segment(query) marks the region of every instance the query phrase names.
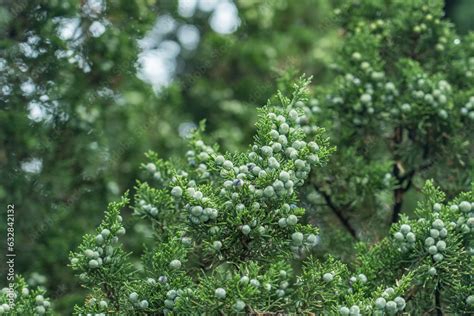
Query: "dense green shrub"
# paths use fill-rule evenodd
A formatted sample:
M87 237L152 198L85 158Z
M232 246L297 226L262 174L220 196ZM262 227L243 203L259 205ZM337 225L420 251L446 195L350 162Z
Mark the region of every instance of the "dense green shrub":
M451 197L469 188L472 177L474 148L472 138L474 128L472 70L474 54L471 35L461 36L456 33L452 24L443 18L443 1L347 1L334 14L344 31L343 46L338 54L335 70L338 76L332 83L315 89L314 99L304 108L310 114L307 126L320 125L328 130L332 143L339 149L331 159L328 167L314 174L305 194L309 196L309 204L313 204L322 227L322 233L330 248L340 243L340 238L331 239L332 230L341 231L332 225L326 214L334 214L355 240L376 240L384 236L389 225L398 221L403 210L411 212L420 196L418 192L427 179L432 179Z
M125 189L133 185L132 179L139 176L136 166L143 158L143 153L151 147L171 153L175 148L169 136L178 137L170 128L155 129L161 122L177 120L172 109L159 109L159 102L150 85L136 77L136 62L139 51L136 39L144 35L157 16L143 1L113 1L93 12L87 11L87 1L5 1L0 4L0 143L0 200L16 204L18 211L16 215L16 271L25 275L27 282L34 271L40 273L41 284L62 296L70 294L80 297L72 275L67 267L67 254L71 247L78 244L87 227L100 221L101 215L97 210L105 208L108 202L118 198ZM96 36L90 30L93 23L103 23L104 33ZM64 36L68 28L76 31L76 36ZM1 232L5 231L4 211L2 207ZM63 305L74 304L66 298Z
M472 166L474 35L458 36L443 14L443 1L347 1L331 16L329 1L238 1L240 25L232 35L216 34L209 29L209 12L197 11L192 17L179 15L175 1L118 1L107 3L106 11L91 13L88 2L69 1L22 2L0 7L0 69L0 100L7 110L0 113L1 167L0 197L22 202L18 230L18 272L41 271L49 278L33 273L27 283L48 285L57 310L65 313L81 296L66 267L66 251L100 215L99 210L142 175L151 177L133 188L134 203L113 203L97 235L87 237L70 263L87 289L93 289L78 312L164 312L163 306L180 313L252 311L323 312L359 313L374 313L372 304L407 310L413 313L469 313L472 308L472 269L460 269L472 266L472 216L465 203L472 203L472 195L458 193L471 189ZM266 162L262 168L295 170L247 180L245 167L234 176L219 173L218 147L202 145L202 127L191 137L187 168L179 160L163 161L153 152L140 174L135 167L145 149L154 148L162 159L182 152L177 128L207 118L207 143L217 142L225 150L235 150L224 158L239 166L250 162L242 149L255 131L256 110L277 88L281 90L257 122L258 135L266 135L269 111L280 112L296 127L312 150L319 149L318 155L301 154L319 167L310 172L304 159L290 163L293 150ZM158 19L173 17L178 26L194 25L202 32L197 50L180 50L174 82L157 97L149 85L136 77L137 39L149 29L158 12ZM309 99L296 89L301 103L282 98L294 92L295 68L317 76ZM43 287L16 303L16 313L51 312L48 305L34 303L36 295L44 295ZM194 186L211 197L213 207L189 208L183 202L192 202L187 189ZM70 19L79 19L78 36L66 40L57 33L58 26ZM133 235L121 249L114 235L125 232L117 221L119 208L125 210L124 225ZM263 198L244 188L261 185L274 179ZM257 137L255 144L279 152L273 138ZM95 21L107 22L104 35L96 37L89 28ZM220 189L226 189L242 186L229 202ZM161 39L179 42L175 29ZM147 249L140 263L137 259L142 241ZM443 196L427 179L434 179L448 197ZM227 218L227 207L244 211ZM324 127L331 140L329 146L320 127ZM20 278L17 296L26 284ZM135 209L135 219L128 218L130 208ZM278 126L276 133L283 134L287 128ZM248 276L250 287L240 287ZM156 296L147 295L156 285ZM286 110L289 101L295 112ZM339 229L337 219L347 231Z
M198 10L190 18L178 14L178 1L27 1L3 1L0 5L0 143L0 199L15 202L20 210L17 220L17 271L23 273L27 281L36 280L64 299L56 299L56 307L64 313L80 296L72 274L66 266L68 250L79 243L82 235L98 222L107 203L116 199L141 176L138 167L145 151L152 148L167 157L184 153L182 142L178 141L180 125L193 125L206 116L210 134L228 148L238 148L249 141L252 134L256 107L264 102L276 88L276 73L282 73L290 64L296 68L304 64L318 72L324 62L309 58L322 36L317 27L329 8L328 1L321 1L316 7L309 1L296 3L266 1L237 3L241 25L233 34L219 34L210 29L209 18L214 12ZM174 82L158 95L150 84L137 76L141 50L139 41L145 37L154 42L157 49L163 41L171 41L181 48L176 61L177 69ZM200 40L196 49L182 48L177 34L181 26L194 26L199 30ZM157 34L154 24L173 17L174 30ZM128 242L131 249L142 243L141 235ZM96 23L105 27L101 35L91 31ZM333 29L328 26L323 31L334 37ZM0 230L4 231L4 222L0 220ZM263 88L258 91L253 88L258 84ZM326 47L334 43L326 40ZM307 10L308 6L318 10Z
M221 155L217 147L205 145L199 128L189 140L190 150L187 154L187 167L179 168L177 164L158 159L157 154L149 153L150 161L143 167L151 173L150 182L139 182L134 207L136 215L149 222L153 229L153 246L145 250L140 266L132 266L118 238L126 232L119 211L129 200L125 198L119 203L112 204L96 234L86 235L77 252L71 254L71 265L90 292L84 305L76 308L76 313L167 314L224 314L256 312L278 312L293 313L314 312L339 313L343 315L376 314L393 315L405 310L415 314L437 310L456 313L473 311L473 266L474 200L473 192L462 194L447 203L444 194L428 182L424 189L424 199L418 206L415 220L404 216L391 229L391 235L372 247L360 244L358 259L348 265L333 257L319 259L311 254L319 242L317 227L300 222L306 210L298 206L297 189L303 185L313 167L324 165L333 149L329 145L322 129L305 129L300 123L307 119L301 105L309 103L304 93L308 81L300 80L289 97L279 93L260 111L255 142L247 152Z
M29 287L25 280L20 277L16 277L15 281L10 283L13 287L3 288L0 293L0 315L51 315L52 313L51 301L45 297L45 290L41 288L33 288Z

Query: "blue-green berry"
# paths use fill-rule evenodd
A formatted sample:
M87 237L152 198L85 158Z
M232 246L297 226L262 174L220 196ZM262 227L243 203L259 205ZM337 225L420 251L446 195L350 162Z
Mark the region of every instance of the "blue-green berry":
M470 211L471 209L471 203L470 203L466 201L462 201L459 205L459 209L460 208L462 212L466 212L466 213Z
M438 230L442 229L444 226L444 222L442 220L438 219L437 219L435 220L434 220L432 224L433 228L437 229Z
M375 304L376 308L380 309L384 309L385 308L386 302L385 298L381 297L380 297L376 299Z
M91 259L88 263L89 267L92 268L98 268L99 266L99 262L97 260L93 259Z
M440 234L439 231L440 230L434 229L430 229L430 234L432 238L438 238Z
M175 186L171 191L172 196L177 197L181 197L183 193L183 191L181 187L177 186Z
M222 248L222 242L218 241L214 241L213 244L213 248L218 251Z
M246 305L243 301L239 300L237 300L233 306L234 310L238 312L240 312L240 311L244 310L244 309Z
M175 259L170 262L170 267L174 269L178 269L181 268L181 264L182 265L180 260Z
M327 274L326 272L323 276L323 280L326 282L330 282L332 281L334 277L333 274L328 272Z
M393 315L397 312L397 306L396 302L392 301L388 301L386 304L385 308L388 314Z
M255 287L259 287L260 286L260 282L256 279L251 279L250 282L251 285Z
M101 231L101 235L105 238L107 238L110 234L110 230L108 229L104 229Z
M241 230L244 235L248 235L250 233L251 229L249 225L243 225L241 228Z
M273 197L275 193L275 191L273 187L274 186L267 186L264 190L263 192L264 196L269 197Z
M440 251L444 251L446 248L446 242L442 240L439 240L436 244L437 249Z
M343 306L343 308L342 306L339 310L340 315L344 316L348 316L350 313L350 311L348 307Z
M351 305L350 311L350 315L352 316L356 316L360 315L360 310L359 306L355 305L353 305L352 307Z
M416 241L416 237L414 233L410 232L408 233L407 233L406 237L407 241L412 243Z
M404 236L401 232L397 232L394 234L394 238L399 241L403 241L404 240Z
M135 292L133 292L129 294L129 300L133 302L136 302L138 299L138 294Z
M250 280L248 276L242 276L239 282L243 284L248 284Z
M362 274L359 274L358 277L359 280L363 283L367 282L367 278L366 275Z
M297 224L298 220L297 216L296 216L292 214L291 215L290 214L286 220L286 223L291 226L293 226Z
M442 254L438 253L433 256L433 260L436 262L439 262L443 260L444 258L444 256Z
M432 255L436 254L438 251L437 247L433 245L434 246L430 246L428 249L428 253Z
M402 224L400 227L400 231L404 234L406 234L410 232L411 230L411 229L410 225L406 224Z
M165 307L170 308L170 309L174 307L174 301L169 299L166 299L164 302Z
M304 236L301 232L297 232L293 233L291 237L294 243L300 245L302 243Z
M431 246L435 244L435 239L432 237L427 237L425 240L425 245L427 246Z
M396 297L394 300L397 305L398 310L403 310L405 308L406 304L405 300L403 299L405 298L400 297Z

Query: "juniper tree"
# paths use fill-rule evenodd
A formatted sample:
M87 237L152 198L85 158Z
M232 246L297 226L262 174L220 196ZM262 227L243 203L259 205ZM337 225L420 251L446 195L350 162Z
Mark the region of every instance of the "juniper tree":
M239 178L240 168L234 176L219 173L226 166L252 163L241 153L223 155L203 143L201 128L190 141L189 166L161 160L153 153L144 168L151 180L137 185L134 207L137 217L149 220L156 235L149 244L141 263L137 264L120 245L117 237L124 233L118 210L128 207L127 200L111 205L103 224L94 235L86 237L78 252L72 255L71 264L90 293L84 306L76 307L76 313L200 313L270 311L358 314L392 313L403 310L416 314L423 312L472 313L472 213L472 193L456 196L461 189L469 187L471 162L469 158L472 108L472 35L459 39L446 21L440 20L441 2L428 2L425 9L420 1L389 1L382 6L378 1L350 2L338 15L343 29L344 46L339 58L340 82L317 91L313 100L273 100L259 121L259 126L272 117L264 118L272 111L299 129L309 151L318 148L317 158L330 164L308 175L307 164L300 156L283 174L274 172L267 179ZM248 131L248 119L247 105L260 102L274 86L273 82L257 88L252 83L237 87L238 92L229 97L227 87L235 83L236 76L248 76L248 68L261 70L251 82L272 81L265 74L286 61L282 56L295 54L295 47L279 36L267 36L269 25L277 29L290 23L281 3L265 2L262 7L248 3L239 9L249 21L242 33L249 35L254 23L259 29L253 40L243 45L238 34L230 40L232 49L209 68L209 77L197 71L201 79L180 104L200 104L218 127L222 112L214 111L214 105L225 111L245 110L241 121L243 133L225 124L215 134L219 139L239 138ZM326 207L332 209L356 236L372 234L381 237L379 226L366 229L363 217L376 215L376 225L386 218L387 205L400 214L403 199L393 203L389 196L405 196L409 188L418 187L430 176L448 192L449 202L429 183L425 189L427 202L421 203L413 219L398 215L400 223L393 226L390 237L373 246L359 246L357 259L348 264L331 257L322 260L312 252L325 253L319 241L336 240L340 230L320 236L316 228L306 224L306 214L313 211L306 198L307 191L316 188ZM113 90L124 91L126 102L134 105L151 104L147 88L134 80L120 80L132 64L118 70L92 53L95 64L100 66L87 76L65 60L58 75L69 71L71 80L59 96L77 100L79 131L92 125L83 109L95 110L77 84L84 80L86 86L112 76ZM310 72L319 69L319 60L311 60L304 54L320 46L315 34L296 27L298 57L289 57ZM282 161L268 138L255 142L264 150L255 152L269 164L258 168L280 170ZM40 313L48 304L36 304L33 297L16 305L16 313ZM299 18L305 12L305 24L314 14L299 2L284 8L292 11L293 24L299 25ZM111 53L129 56L126 52L109 47L110 41L86 41L85 51L98 51L107 46ZM48 30L49 20L18 19L20 27L10 22L9 29L22 30L38 24ZM333 143L340 149L331 156L324 155L320 149L330 150L318 125L328 127ZM60 3L48 5L50 17L75 15ZM247 187L268 184L271 179L272 189L264 190L255 205ZM213 50L226 40L218 36L208 36L201 59L206 60L206 49ZM208 205L193 205L189 187L209 196ZM226 199L231 199L230 210L239 210L229 222L227 215L229 209L215 206ZM38 266L47 260L55 261L51 253L35 247L39 254L47 258L34 261ZM7 58L7 67L24 67L21 58ZM13 94L1 100L24 100L18 86ZM244 56L239 66L229 71L224 64ZM19 31L18 37L13 49L32 34ZM420 93L411 97L406 91L422 91L424 101L412 103ZM122 43L131 41L122 32L110 31ZM96 165L84 160L76 164L96 172ZM24 109L20 108L17 122L29 122ZM302 178L288 171L302 165L304 163ZM320 222L322 211L316 208L317 213L309 216L310 221ZM120 3L106 14L121 17ZM63 160L51 155L51 166L64 165ZM272 58L276 44L289 47ZM171 87L170 101L180 99L180 94ZM26 15L34 15L37 6L26 5ZM27 134L15 140L33 146ZM143 2L135 13L143 19ZM49 135L49 126L42 126L41 135ZM220 195L221 188L239 195ZM36 62L25 59L30 69L35 69ZM285 110L289 102L297 114L296 120L293 112ZM174 138L167 138L164 143L174 147ZM103 190L93 190L94 194L103 199ZM89 199L81 200L90 209L94 209ZM70 182L70 192L82 191ZM120 20L113 16L112 31ZM278 116L276 133L282 134ZM57 61L51 54L47 66ZM50 67L51 78L60 78ZM69 196L61 185L60 196ZM21 160L8 159L15 167ZM24 73L8 73L26 79ZM133 31L136 24L131 23L126 26ZM297 192L305 199L298 203ZM402 135L398 145L394 135ZM106 94L103 102L113 101ZM399 124L403 133L395 134ZM310 143L314 136L318 147ZM293 150L284 154L291 158Z
M332 83L317 89L313 100L304 107L309 114L308 126L321 125L329 131L333 144L339 148L328 167L313 175L307 192L320 217L326 214L319 205L333 212L354 239L380 239L389 223L398 221L403 210L410 210L414 204L406 204L408 194L411 201L418 199L417 193L425 180L432 178L452 197L463 190L467 190L472 179L474 145L472 141L474 116L473 107L474 94L472 89L474 53L472 43L473 35L459 36L450 22L444 19L443 1L346 1L342 7L335 11L335 18L343 31L343 45L338 54L335 70L338 76Z
M300 206L297 193L314 168L316 173L324 168L333 150L323 129L314 127L310 130L304 127L306 115L302 108L309 103L305 91L307 80L302 79L289 97L279 93L260 110L254 144L246 152L222 154L216 146L209 146L204 142L202 125L191 137L185 165L160 159L155 153L148 153L149 161L142 167L150 173L150 181L138 182L133 204L134 214L153 227L153 246L145 250L140 264L133 265L118 238L126 233L120 211L130 200L126 197L120 202L111 204L95 234L86 235L78 250L70 254L71 266L89 292L84 304L75 308L77 314L232 314L261 312L394 315L406 311L415 314L423 312L469 313L474 311L473 262L474 192L463 193L450 201L445 201L445 195L430 182L425 185L424 196L413 220L404 215L391 229L391 234L373 247L361 243L357 259L349 264L331 256L319 258L313 254L319 243L318 228L302 221L305 209Z
M52 291L61 284L74 285L72 276L65 266L67 250L77 242L92 221L98 223L101 214L96 212L116 197L138 177L138 166L145 150L152 147L168 157L182 152L181 142L177 142L179 127L208 118L208 132L232 148L248 143L253 131L256 104L262 104L274 90L273 69L288 65L288 60L304 64L306 69L319 72L322 62L306 57L314 51L321 55L319 41L331 28L315 32L316 27L329 8L328 1L288 3L268 1L236 3L241 26L232 34L219 34L212 30L209 22L218 3L203 1L192 16L182 16L177 8L189 1L125 1L77 0L45 1L7 0L0 3L0 105L5 111L0 111L0 198L8 196L11 201L21 201L22 217L17 223L17 246L22 255L17 258L17 269L26 276L37 271L48 278L46 283ZM150 84L136 76L144 70L137 65L151 52L170 52L170 47L179 51L172 85L160 95L155 94ZM197 48L182 44L190 30L197 30ZM67 314L70 296L55 305L60 313ZM69 288L66 294L80 296L75 288ZM324 40L325 47L333 45L333 41ZM258 81L261 90L253 89ZM0 231L5 228L0 220Z

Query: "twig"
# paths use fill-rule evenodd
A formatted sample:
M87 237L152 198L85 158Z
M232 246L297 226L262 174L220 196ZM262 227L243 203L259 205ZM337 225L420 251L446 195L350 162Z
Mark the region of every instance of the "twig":
M352 226L349 221L344 215L341 209L335 205L331 198L332 197L325 192L321 190L315 185L314 186L315 190L325 199L327 205L333 212L337 217L342 224L347 230L350 234L355 240L358 240L357 233L355 229Z
M396 159L393 168L393 174L397 181L397 187L394 191L394 198L395 202L393 206L392 219L392 223L398 222L402 206L405 193L411 188L415 174L425 170L431 167L435 162L432 160L427 161L416 168L407 173L403 175L401 173L401 169L399 165L399 157L395 157ZM401 128L396 128L394 135L394 143L395 147L402 142L403 132ZM429 151L426 145L423 151L423 160L426 160L428 157ZM403 187L404 182L407 184Z
M441 306L441 295L440 290L438 286L436 286L435 291L435 303L436 315L439 316L443 316L443 314Z
M401 174L400 165L399 167L400 162L400 158L397 152L397 148L401 143L403 139L403 131L402 127L397 127L394 132L393 139L393 144L394 160L393 169L392 173L397 182L397 187L394 191L394 202L392 214L392 218L391 222L394 223L398 221L399 217L402 207L404 194L405 192L402 186L404 181L403 177Z

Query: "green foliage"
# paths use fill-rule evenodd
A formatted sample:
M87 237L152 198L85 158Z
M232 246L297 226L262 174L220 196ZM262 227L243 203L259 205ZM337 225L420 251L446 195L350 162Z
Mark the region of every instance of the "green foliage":
M206 118L208 134L211 140L217 142L224 150L237 150L250 143L255 132L256 108L265 103L277 89L284 91L288 86L286 81L295 79L294 74L302 70L306 73L317 74L313 80L317 83L324 82L331 78L327 65L333 62L332 52L340 43L337 36L337 25L331 10L340 1L312 0L289 1L285 0L267 1L242 0L234 2L239 12L240 26L233 34L221 34L213 32L204 32L208 27L206 19L210 16L200 12L191 17L184 18L175 11L167 9L162 16L172 15L179 25L186 23L198 26L200 30L204 30L198 49L194 52L182 51L177 59L183 67L177 70L176 78L172 84L161 92L162 101L178 109L182 108L193 123ZM168 40L175 40L176 32L171 32L164 37Z
M359 245L357 259L349 265L334 257L317 258L314 249L319 245L318 229L301 221L305 209L298 206L297 189L304 185L312 167L324 165L334 149L330 147L322 129L305 133L302 124L306 115L302 109L308 102L305 92L308 81L300 78L290 98L279 92L260 111L254 143L247 152L221 155L217 148L206 145L203 140L203 124L189 139L190 150L186 155L187 165L165 162L152 153L148 155L150 162L144 166L150 173L150 181L138 184L134 213L151 224L156 234L152 248L145 251L140 269L134 273L112 273L112 268L124 271L130 265L124 256L112 257L98 266L91 267L83 253L89 249L101 252L104 245L99 231L109 228L112 232L121 226L117 220L119 204L113 204L96 236L86 236L78 252L71 255L73 266L81 272L83 282L91 291L85 306L76 306L76 313L179 314L230 314L256 312L365 314L392 315L405 311L416 314L438 310L457 313L469 313L474 311L468 296L473 292L474 192L464 193L446 203L444 194L429 181L423 189L424 200L419 203L414 219L404 215L391 229L391 235L373 246ZM116 290L112 296L109 292L111 288ZM102 307L96 303L105 301Z
M192 17L181 16L178 11L178 1L80 1L76 0L46 1L7 0L0 4L0 140L0 199L20 203L24 220L17 221L17 251L23 255L17 257L17 270L25 275L38 272L49 289L67 296L63 302L56 304L62 313L70 313L68 306L81 295L67 266L67 252L80 242L80 237L100 221L101 211L109 202L115 200L142 175L136 167L143 159L143 153L152 148L164 158L183 153L182 142L178 141L181 126L192 125L208 117L208 132L227 149L236 149L248 144L254 131L255 108L266 100L276 88L276 77L281 75L289 68L304 68L321 74L324 69L324 61L310 57L314 54L328 58L327 50L337 42L327 39L323 45L318 45L321 38L335 39L332 24L319 28L330 8L329 1L303 2L243 1L237 4L241 25L235 33L225 35L214 32L208 23L214 11L197 10ZM145 37L154 44L149 47L154 51L165 49L160 44L168 40L180 48L174 81L158 95L149 83L139 78L142 45L140 40ZM181 26L196 26L200 39L197 49L187 49L177 38ZM167 22L176 27L169 32L162 33L158 26ZM128 244L132 249L142 243L143 238L138 237ZM92 32L97 22L105 28L101 35ZM0 221L0 231L5 228Z
M0 314L13 315L52 315L52 309L50 300L45 297L45 290L42 288L31 289L22 277L17 276L14 282L12 282L13 287L3 288L0 294Z
M315 98L304 110L313 114L309 119L308 126L320 125L328 130L332 143L339 148L328 167L313 175L307 194L313 192L318 193L320 199L313 199L310 203L323 206L334 215L355 240L377 240L384 236L390 223L397 222L410 197L416 201L420 196L417 192L426 180L433 179L451 197L468 188L472 179L473 162L472 158L473 148L472 137L474 122L471 118L472 74L470 63L473 57L471 35L459 36L449 21L443 19L443 1L347 1L335 12L344 31L344 44L338 54L336 67L337 77L331 84L315 89ZM331 230L323 230L324 239L331 240ZM447 169L450 176L446 181Z
M68 251L80 242L80 237L93 225L99 223L101 215L97 210L105 208L108 202L117 198L139 175L136 167L143 158L143 153L150 148L173 150L172 138L165 135L179 136L159 122L176 120L172 108L158 110L158 99L149 85L136 76L136 63L139 50L136 39L144 35L157 16L145 1L103 1L103 5L91 9L88 4L95 1L3 1L0 7L0 72L0 143L0 200L16 204L21 211L16 223L17 270L25 275L35 272L47 277L46 282L52 292L80 296L70 271L66 266ZM96 37L91 31L93 23L103 23L104 33ZM69 31L74 31L75 36L63 36ZM4 231L4 221L0 221L0 231ZM72 303L65 301L62 307Z
M459 193L470 189L473 174L474 64L474 34L459 35L442 11L454 8L440 0L236 1L240 26L229 35L211 31L214 12L196 7L191 17L179 11L183 1L81 1L17 1L0 4L0 102L4 111L0 111L0 197L18 205L21 210L17 227L17 271L32 277L16 281L17 301L12 314L52 313L48 301L35 298L45 293L43 288L20 295L27 283L48 285L56 311L67 315L88 290L84 305L76 305L75 314L197 314L270 312L348 314L441 313L466 314L473 313L472 263L472 193ZM166 44L175 45L176 55L169 65L173 81L158 92L137 75L142 49L165 50ZM80 237L101 219L99 211L142 177L132 190L133 203L126 198L111 204L97 232L86 235L69 263L84 288L79 289L66 265L68 250L80 243ZM186 47L179 32L194 26L200 37L196 48ZM301 70L314 76L314 86L307 91L308 80L296 77ZM137 168L148 148L153 148L141 170ZM6 293L1 293L0 309L6 311ZM133 237L118 241L126 227ZM178 136L188 138L187 153ZM188 126L199 126L191 135L187 133ZM253 147L245 148L255 134ZM98 24L105 30L96 34ZM119 210L125 210L123 223Z

